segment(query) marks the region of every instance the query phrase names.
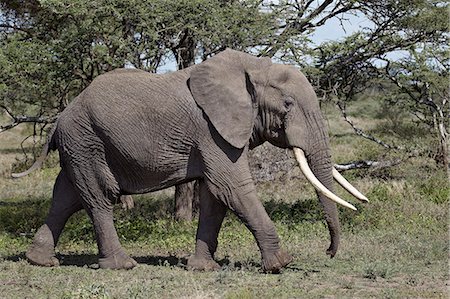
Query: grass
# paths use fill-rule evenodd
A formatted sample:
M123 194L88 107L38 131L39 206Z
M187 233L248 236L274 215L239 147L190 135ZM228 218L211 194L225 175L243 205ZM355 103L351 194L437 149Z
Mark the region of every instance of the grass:
M193 252L197 222L174 222L170 212L173 207L173 190L144 195L135 197L136 207L133 211L124 211L117 207L115 213L115 222L121 241L128 253L139 262L139 266L131 271L96 270L96 250L91 223L83 211L75 215L68 222L57 249L62 266L55 268L44 268L29 265L24 259L24 253L38 227L43 223L49 206L53 182L58 172L58 166L48 167L20 180L12 180L7 177L13 164L19 165L20 151L15 150L21 141L20 128L0 135L0 298L447 298L449 276L448 261L448 207L450 192L446 175L427 158L411 159L394 168L353 171L346 172L345 176L371 200L369 204L356 204L358 211L341 210L342 236L340 250L333 260L324 255L328 244L328 233L313 189L302 179L295 176L292 180L261 183L258 187L259 195L276 226L283 246L294 256L294 260L280 276L260 273L260 257L253 237L234 215L227 216L220 234L217 258L222 269L215 272L192 272L185 269L186 258ZM325 107L331 129L334 160L338 162L366 158L395 157L396 153L385 153L371 142L356 138L350 129L330 107ZM364 110L370 118L364 124L365 128L385 138L389 132L382 118L377 117L377 105L371 104L368 112L357 106L350 115L360 116ZM417 131L417 139L427 140L425 133ZM338 187L337 193L345 198L351 198Z

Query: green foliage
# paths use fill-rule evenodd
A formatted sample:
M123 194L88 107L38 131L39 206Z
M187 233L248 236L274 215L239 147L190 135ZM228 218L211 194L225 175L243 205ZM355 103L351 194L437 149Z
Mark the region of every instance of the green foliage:
M0 205L0 215L2 231L15 235L22 235L31 236L42 224L48 212L50 205L48 199L39 198L34 200L28 200L25 202L13 202Z
M443 122L442 115L447 115L450 111L447 104L449 96L446 85L448 81L448 73L450 69L449 54L447 46L438 42L411 49L407 57L393 61L388 61L386 67L386 73L383 75L392 82L397 89L389 88L383 99L392 109L403 111L412 114L416 120L432 128L436 125L436 121ZM440 42L447 43L445 39Z
M59 111L98 75L106 71L129 64L139 68L154 72L167 58L172 52L176 55L176 49L187 31L196 42L197 51L205 57L225 47L244 49L263 43L271 36L274 26L273 18L267 13L261 13L258 9L258 1L137 1L133 0L121 1L85 1L41 0L28 14L19 14L16 6L4 5L3 15L12 18L7 21L0 37L0 94L1 104L9 109L15 115L25 114L32 115L53 115ZM14 26L15 22L21 22L20 29Z
M28 40L22 40L23 37L17 36L11 38L6 42L0 42L0 79L1 77L0 92L1 104L7 107L18 114L39 114L39 109L46 109L52 112L54 101L53 95L57 96L57 91L59 91L59 79L55 70L52 70L52 54L44 43L40 41L33 42Z

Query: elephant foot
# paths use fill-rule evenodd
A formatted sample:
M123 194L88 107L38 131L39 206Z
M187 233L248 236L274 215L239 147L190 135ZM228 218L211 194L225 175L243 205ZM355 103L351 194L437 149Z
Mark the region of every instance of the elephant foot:
M25 255L30 264L36 265L40 266L51 267L59 266L59 260L56 258L55 253L53 248L49 250L43 247L40 247L33 244L27 251Z
M29 262L34 265L49 267L59 266L59 262L55 255L54 244L53 236L51 231L47 224L43 224L36 233L32 243L25 254L26 257Z
M266 273L271 273L276 274L280 273L280 270L287 265L292 262L293 258L291 255L284 250L280 249L280 250L273 254L267 256L263 256L262 265L262 270Z
M187 269L189 270L204 271L215 271L220 269L221 268L219 264L212 259L211 258L207 258L199 257L195 255L193 255L188 259L187 264Z
M106 257L99 258L99 267L103 269L112 269L116 270L123 269L128 270L133 268L137 266L137 262L126 254L124 253L119 253Z

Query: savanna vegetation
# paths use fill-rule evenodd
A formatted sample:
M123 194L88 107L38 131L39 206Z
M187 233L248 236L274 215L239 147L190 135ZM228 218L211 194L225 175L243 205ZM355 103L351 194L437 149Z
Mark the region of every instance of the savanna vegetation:
M3 110L0 121L0 298L371 298L446 298L448 294L449 269L448 208L450 193L448 170L448 119L449 114L448 73L449 65L447 4L442 1L277 1L107 1L22 0L0 2L0 105ZM276 225L284 246L294 255L294 260L280 276L260 273L260 258L253 237L233 214L228 215L219 236L218 260L222 268L216 272L192 272L185 269L186 258L193 250L197 222L173 220L174 193L172 189L134 197L137 206L129 212L117 207L115 223L124 247L141 265L130 271L96 270L96 250L91 222L83 211L70 218L58 246L62 267L44 268L28 265L23 256L36 230L43 222L49 207L53 183L59 170L57 154L52 155L43 169L19 180L10 179L10 173L29 166L51 124L70 101L96 76L113 68L130 65L153 72L162 71L171 59L180 69L210 57L226 47L248 51L300 66L316 88L329 126L334 161L342 166L358 160L363 167L346 171L344 175L371 200L368 204L356 204L358 212L341 210L342 243L336 258L330 259L324 254L328 243L328 234L314 190L303 178L287 151L264 146L253 153L252 167L260 198ZM338 19L344 24L351 14L369 20L369 25L344 38L316 45L311 39L315 30L329 21ZM339 189L338 194L345 198L348 194Z

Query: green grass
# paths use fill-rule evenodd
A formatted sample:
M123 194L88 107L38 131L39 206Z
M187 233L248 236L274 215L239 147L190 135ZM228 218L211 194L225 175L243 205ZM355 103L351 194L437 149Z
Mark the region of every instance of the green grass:
M51 269L31 266L23 260L23 254L31 240L33 232L44 221L49 199L37 199L27 202L14 202L0 205L0 224L3 230L0 236L0 292L14 297L53 298L126 298L171 297L280 298L305 297L312 298L335 297L340 298L369 297L410 298L442 298L446 296L445 283L448 278L447 259L448 245L447 234L448 202L435 201L428 193L420 195L416 186L376 182L366 192L372 202L368 205L359 205L359 212L342 211L341 216L343 231L340 253L333 259L328 259L324 253L328 243L327 230L314 199L293 203L265 201L266 208L275 222L283 244L294 256L294 262L280 275L260 274L260 261L257 248L251 235L232 214L227 217L220 235L217 258L222 267L220 271L211 273L189 272L184 269L185 259L193 250L196 223L174 222L168 212L172 204L171 194L148 195L136 198L137 208L129 212L116 209L116 224L122 242L129 253L140 263L139 267L131 271L96 270L89 267L96 262L96 250L91 225L83 211L69 221L58 248L62 263L62 267ZM271 197L261 189L262 197ZM74 282L67 287L67 280Z
M350 171L343 174L371 200L368 204L356 203L358 212L341 209L342 237L339 252L333 260L324 255L328 244L328 232L314 190L301 178L280 182L261 183L258 187L259 195L276 226L283 246L294 256L294 261L279 275L261 274L258 249L250 232L229 212L220 234L217 256L221 269L215 272L192 272L185 269L186 258L193 252L197 222L177 222L172 219L173 191L167 191L135 197L136 208L130 211L115 210L115 222L121 241L127 252L139 262L139 266L131 271L96 270L97 252L91 223L84 212L77 213L68 222L57 249L62 265L57 268L44 268L29 265L24 259L24 254L37 228L43 223L49 206L53 182L58 172L56 165L36 172L20 180L8 179L12 164L20 165L16 158L22 156L15 150L20 142L20 132L13 131L0 135L0 190L0 298L435 298L447 298L449 274L448 261L448 209L450 189L446 175L427 158L416 158L391 168ZM397 153L386 153L371 142L356 138L351 131L329 107L325 107L331 128L334 161L396 157ZM377 105L371 103L369 113L371 119L363 125L380 136L385 136L390 131L382 124L386 121L376 117ZM356 106L352 115L356 118L364 109ZM351 197L338 187L337 193L346 199Z

